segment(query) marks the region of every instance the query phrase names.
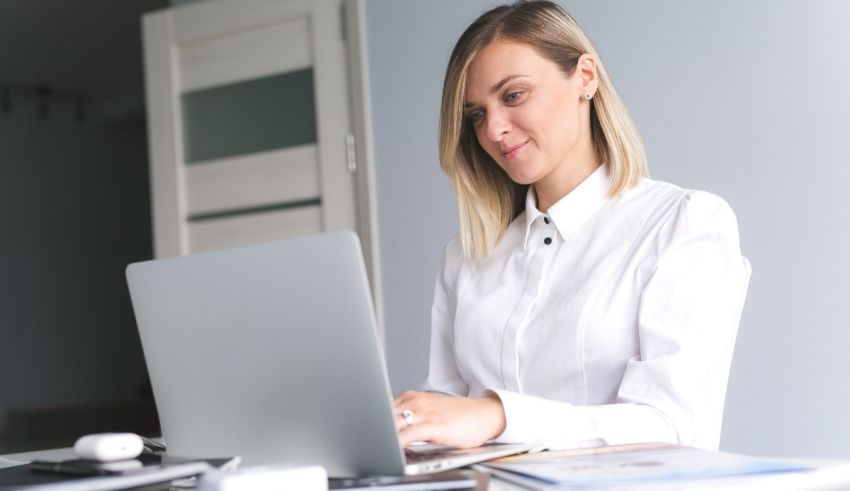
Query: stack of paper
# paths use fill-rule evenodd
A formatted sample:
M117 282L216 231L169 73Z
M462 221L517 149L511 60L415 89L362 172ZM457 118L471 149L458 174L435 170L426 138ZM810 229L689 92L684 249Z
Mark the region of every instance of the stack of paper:
M639 489L700 488L707 484L716 486L741 484L743 489L751 489L755 478L778 485L782 482L772 478L776 476L807 476L820 467L809 461L754 457L722 452L715 452L666 444L639 444L564 451L541 452L491 461L486 464L487 471L499 478L532 490L554 490L600 488ZM850 464L845 464L843 477L845 485L850 483ZM792 486L782 489L806 489Z

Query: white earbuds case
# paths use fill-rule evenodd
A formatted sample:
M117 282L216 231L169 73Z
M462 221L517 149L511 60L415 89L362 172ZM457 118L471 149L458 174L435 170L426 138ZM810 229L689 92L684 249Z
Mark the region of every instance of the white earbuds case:
M133 433L103 433L87 435L82 437L77 440L74 446L75 452L79 458L104 462L108 462L131 459L138 457L143 452L143 441L139 436Z

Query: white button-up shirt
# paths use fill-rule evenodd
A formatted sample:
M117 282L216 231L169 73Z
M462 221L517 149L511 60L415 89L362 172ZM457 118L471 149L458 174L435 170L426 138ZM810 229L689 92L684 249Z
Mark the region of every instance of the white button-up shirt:
M712 449L718 447L730 363L750 273L749 262L741 255L736 218L727 203L717 196L649 179L613 198L608 196L609 183L604 164L545 214L537 210L534 191L528 191L525 210L510 225L488 258L477 265L465 259L457 237L448 244L434 294L429 374L423 389L458 395L480 396L489 390L496 393L504 405L507 427L497 440L535 442L557 447L654 441L672 442Z

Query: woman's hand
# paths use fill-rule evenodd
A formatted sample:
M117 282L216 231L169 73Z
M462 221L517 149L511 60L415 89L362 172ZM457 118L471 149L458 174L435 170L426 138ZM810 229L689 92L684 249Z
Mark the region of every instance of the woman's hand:
M406 391L394 399L394 411L396 425L399 431L402 446L406 446L415 441L421 441L461 448L477 447L497 437L504 431L506 424L504 410L501 402L495 395L478 398L462 397L415 391Z

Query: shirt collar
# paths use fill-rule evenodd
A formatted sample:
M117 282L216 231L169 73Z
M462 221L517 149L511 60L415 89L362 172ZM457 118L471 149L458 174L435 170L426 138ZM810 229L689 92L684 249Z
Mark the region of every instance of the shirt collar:
M610 187L606 165L602 164L589 176L570 192L550 207L547 214L540 212L537 207L536 196L533 186L529 186L526 198L526 231L524 243L524 250L527 246L532 224L541 217L548 216L557 228L561 238L565 239L590 218L609 198L608 194Z

